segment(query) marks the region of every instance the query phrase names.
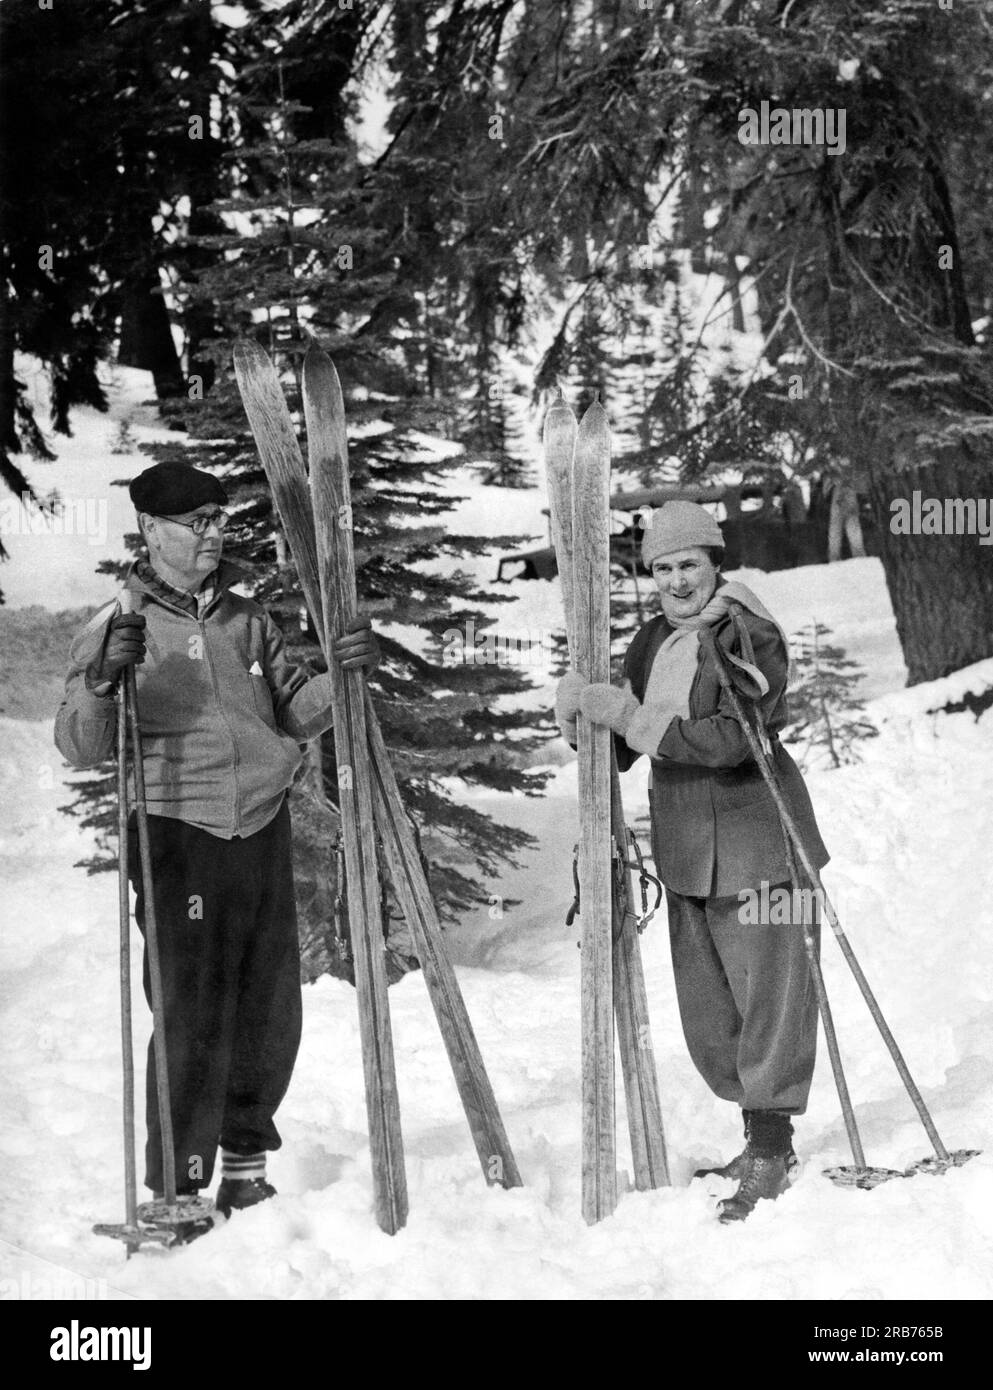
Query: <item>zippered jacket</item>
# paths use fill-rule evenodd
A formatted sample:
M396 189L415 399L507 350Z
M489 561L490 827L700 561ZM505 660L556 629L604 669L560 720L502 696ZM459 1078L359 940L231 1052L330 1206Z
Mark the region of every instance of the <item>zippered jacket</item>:
M132 569L125 583L134 611L145 614L146 659L136 670L148 812L185 821L222 838L252 835L273 819L302 760L301 746L331 726L330 675L314 675L288 661L281 632L257 602L230 592L230 586L245 578L242 568L224 560L219 565L215 597L198 616L183 610L145 584ZM55 745L75 768L92 767L115 756L117 708L113 693L102 697L87 688L85 670L99 655L120 604L116 601L102 608L73 640L65 696L55 718Z

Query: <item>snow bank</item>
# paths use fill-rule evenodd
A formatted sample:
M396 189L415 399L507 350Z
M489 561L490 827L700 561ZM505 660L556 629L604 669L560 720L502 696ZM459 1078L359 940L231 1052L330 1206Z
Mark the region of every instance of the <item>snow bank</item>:
M285 1143L269 1166L281 1196L179 1252L148 1251L126 1263L121 1248L90 1233L91 1222L122 1218L115 878L74 869L92 840L58 809L70 796L48 722L0 721L0 881L3 885L0 1180L0 1276L51 1295L87 1281L110 1296L191 1299L883 1299L988 1298L993 1291L993 986L989 964L993 875L989 773L992 714L931 712L993 683L993 661L908 692L880 562L862 560L766 575L741 572L790 632L818 620L866 671L863 689L881 736L862 744L863 762L808 779L831 856L825 882L948 1148L985 1148L983 1156L941 1178L919 1177L864 1192L835 1189L820 1170L848 1160L845 1133L822 1046L808 1114L798 1123L801 1182L738 1229L718 1226L713 1201L732 1186L688 1181L695 1166L732 1155L740 1143L735 1110L711 1096L685 1054L668 961L664 911L641 938L674 1185L650 1194L624 1193L614 1217L590 1230L579 1217L579 933L564 925L577 827L575 763L558 767L543 800L473 795L473 805L535 834L538 844L494 885L495 898L448 937L470 1013L527 1187L509 1193L484 1186L420 975L390 991L411 1203L409 1226L394 1239L379 1233L373 1214L354 991L327 978L305 988L304 1040L292 1085L278 1118ZM138 439L160 432L140 402L147 377L119 373L112 418L85 411L58 464L30 467L40 489L107 499L107 538L5 536L14 561L0 575L12 607L41 603L52 609L102 602L113 586L92 571L133 521L125 491L108 485L141 469L143 457L110 455L116 420L129 413ZM929 1152L925 1137L837 948L826 940L823 963L868 1160L898 1169ZM486 489L472 476L452 481L452 530L546 536L542 491ZM514 606L492 605L503 632L557 630L562 618L557 581L507 584ZM623 779L628 818L635 825L647 812L644 760ZM133 974L138 1065L149 1033L137 959ZM535 703L552 703L548 663L533 668ZM495 577L496 556L464 562L487 584ZM630 1172L621 1094L619 1163Z
M304 1047L279 1120L286 1144L270 1163L280 1200L246 1213L183 1252L148 1252L125 1264L120 1248L89 1233L92 1220L118 1219L122 1210L114 878L72 869L87 841L57 807L67 799L47 724L5 721L3 731L4 991L0 1208L5 1277L103 1280L109 1289L144 1298L775 1299L984 1298L993 1293L993 1063L993 1005L988 948L993 862L981 850L990 840L988 761L992 714L926 714L960 681L890 695L869 709L883 731L866 745L864 763L811 778L812 793L833 859L824 879L948 1147L987 1149L987 1154L941 1178L919 1177L864 1192L836 1189L820 1171L849 1157L829 1067L821 1049L809 1112L797 1125L804 1172L798 1186L737 1229L716 1224L712 1203L731 1186L688 1181L694 1166L731 1155L738 1143L736 1112L711 1096L685 1056L661 919L642 938L674 1187L653 1193L624 1193L615 1217L590 1230L579 1217L579 952L563 917L571 894L570 854L576 830L574 764L558 769L546 800L480 797L473 803L536 833L541 844L497 885L521 906L484 908L449 937L467 1002L527 1187L507 1193L482 1182L420 975L391 990L411 1201L410 1225L394 1239L380 1234L373 1220L354 992L329 978L305 989ZM926 1139L838 951L827 941L823 961L869 1162L900 1168L929 1152ZM645 774L637 767L624 781L629 820L645 812ZM138 1056L148 1033L135 962ZM631 1171L621 1103L619 1165Z

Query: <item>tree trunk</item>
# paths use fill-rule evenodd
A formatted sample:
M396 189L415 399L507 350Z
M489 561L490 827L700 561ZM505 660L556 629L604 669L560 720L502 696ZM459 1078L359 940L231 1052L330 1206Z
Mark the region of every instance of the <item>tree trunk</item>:
M219 193L219 142L213 139L210 122L214 77L213 65L214 43L210 0L193 0L189 7L187 48L190 68L190 112L201 116L204 123L203 139L188 141L189 167L187 189L190 201L188 232L190 238L219 234L226 230L223 220L210 206ZM201 378L204 392L209 392L216 377L216 364L201 352L202 344L222 335L213 302L194 296L187 305L184 320L188 373ZM192 275L217 261L220 252L190 245L182 258L185 273Z
M157 273L154 269L137 268L123 290L121 331L118 357L120 364L152 373L158 400L181 395L186 387L172 334L169 316Z
M18 452L21 448L16 425L16 399L17 395L14 366L14 331L12 319L12 306L8 283L7 267L4 259L0 269L3 279L0 285L0 450L5 458L7 452Z
M899 637L908 670L908 686L935 679L993 655L993 546L980 544L980 535L894 535L891 502L900 497L912 503L914 490L920 491L922 504L928 497L940 500L943 513L946 499L959 498L990 502L992 491L988 462L961 452L949 460L896 474L871 470L870 496L881 539L881 554Z

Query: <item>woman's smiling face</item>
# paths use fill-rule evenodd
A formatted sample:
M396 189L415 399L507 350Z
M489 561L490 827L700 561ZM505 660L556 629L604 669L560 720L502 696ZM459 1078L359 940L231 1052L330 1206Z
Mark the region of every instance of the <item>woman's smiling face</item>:
M652 564L652 575L660 595L663 611L667 619L686 619L698 615L713 595L716 587L718 571L705 548L694 546L656 558Z

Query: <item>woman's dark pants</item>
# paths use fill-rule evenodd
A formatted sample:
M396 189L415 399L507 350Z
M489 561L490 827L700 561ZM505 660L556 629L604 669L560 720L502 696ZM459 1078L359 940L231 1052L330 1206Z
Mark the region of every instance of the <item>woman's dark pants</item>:
M748 1110L774 1110L787 1114L804 1113L814 1068L818 1012L804 945L799 903L789 900L791 924L759 925L743 920L740 897L688 897L667 890L670 940L680 1015L690 1056L713 1093ZM777 902L776 889L790 891L789 883L770 888L769 900ZM815 942L819 942L819 923L811 923Z

